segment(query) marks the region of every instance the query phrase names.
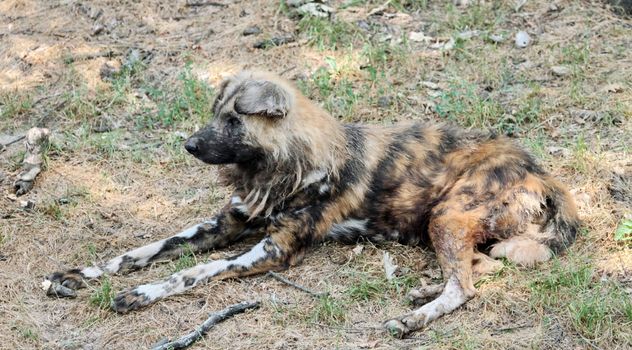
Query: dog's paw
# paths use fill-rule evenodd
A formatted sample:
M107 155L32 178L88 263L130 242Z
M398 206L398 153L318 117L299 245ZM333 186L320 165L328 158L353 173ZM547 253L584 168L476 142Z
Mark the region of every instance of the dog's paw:
M413 312L390 320L384 323L384 326L391 336L399 338L403 338L404 337L411 332L418 330L422 328L426 325L426 321L427 317L423 313Z
M400 339L405 337L410 331L400 320L396 319L392 319L384 323L384 326L387 332L393 337L398 338Z
M418 330L422 328L426 325L427 318L425 314L417 312L414 312L403 316L399 318L401 322L409 331L413 331Z
M134 289L126 290L118 293L112 301L111 307L115 312L120 313L124 313L141 308L151 303L152 301L149 296L143 293L136 288Z
M408 294L409 299L416 307L424 305L436 298L440 294L444 288L443 284L438 285L433 285L425 286L415 289L411 289Z
M56 272L46 277L46 280L50 281L53 285L58 284L64 287L74 290L85 287L85 277L79 269L75 269L62 272Z

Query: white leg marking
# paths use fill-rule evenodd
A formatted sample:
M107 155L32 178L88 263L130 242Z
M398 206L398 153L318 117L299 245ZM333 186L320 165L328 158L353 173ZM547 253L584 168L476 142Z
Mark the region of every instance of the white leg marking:
M162 248L167 240L174 237L178 237L188 239L193 237L198 231L201 226L208 225L213 227L217 225L217 219L212 219L199 224L197 224L186 229L172 237L151 243L147 245L137 248L122 255L116 257L110 260L101 268L95 266L83 269L82 272L86 277L95 278L101 276L104 272L113 273L119 272L122 266L121 266L125 258L135 260L134 265L138 267L146 266L151 258L157 254Z
M81 272L86 278L95 278L99 277L103 274L103 270L100 268L96 266L93 266L82 269Z
M231 206L236 209L240 211L241 213L245 215L249 215L249 209L247 205L243 203L242 198L239 196L233 196L231 199Z
M468 298L465 295L456 277L452 275L444 287L443 291L439 297L431 302L414 311L412 316L421 321L420 326L424 326L443 315L451 312L466 302Z
M154 284L142 285L136 288L136 291L145 295L152 301L172 295L181 293L193 287L199 283L215 276L223 272L230 266L237 266L246 269L251 268L254 264L267 256L267 253L264 248L267 240L263 240L246 253L232 260L217 260L205 264L201 264L174 274L166 280ZM279 251L274 252L278 255Z

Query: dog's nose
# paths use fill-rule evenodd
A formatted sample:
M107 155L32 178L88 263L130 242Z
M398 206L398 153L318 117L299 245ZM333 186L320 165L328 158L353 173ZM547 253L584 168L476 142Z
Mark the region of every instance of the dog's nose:
M186 141L185 146L184 146L187 151L192 154L196 154L199 150L200 139L195 137L191 137Z

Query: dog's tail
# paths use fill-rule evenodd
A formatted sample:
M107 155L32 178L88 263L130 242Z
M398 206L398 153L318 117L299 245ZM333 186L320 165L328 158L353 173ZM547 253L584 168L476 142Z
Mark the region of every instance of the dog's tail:
M553 253L558 254L566 250L575 240L581 224L574 201L570 193L555 179L550 178L545 180L545 190L546 210L548 219L542 227L542 231L548 233L542 243L546 244L550 248Z
M541 187L536 190L542 196L537 199L541 200L539 214L533 217L534 221L527 224L526 234L510 237L495 244L490 251L490 255L495 258L504 257L520 265L531 266L539 262L549 260L553 254L560 254L570 246L575 240L580 226L580 222L572 196L560 183L550 177L545 177L540 183Z

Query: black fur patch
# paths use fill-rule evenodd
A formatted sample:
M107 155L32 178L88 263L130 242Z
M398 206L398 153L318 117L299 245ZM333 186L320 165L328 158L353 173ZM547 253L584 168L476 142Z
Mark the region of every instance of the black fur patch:
M192 277L185 277L183 278L184 286L187 287L191 286L196 282L196 278Z
M345 134L347 142L347 148L350 157L341 169L340 174L339 186L337 189L337 193L343 193L348 188L356 184L359 180L358 174L359 175L365 172L365 165L363 160L365 155L366 141L365 133L362 126L355 125L345 125Z

